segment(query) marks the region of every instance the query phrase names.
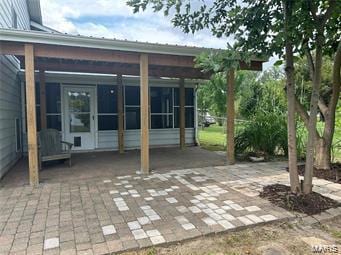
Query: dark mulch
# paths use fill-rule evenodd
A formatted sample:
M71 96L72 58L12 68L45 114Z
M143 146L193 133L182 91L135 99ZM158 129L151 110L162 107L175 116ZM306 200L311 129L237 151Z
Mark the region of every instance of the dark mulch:
M331 208L335 208L341 205L341 204L336 201L315 192L307 195L298 195L291 193L290 187L285 185L279 184L272 184L264 187L262 192L260 193L260 197L265 198L274 204L289 211L293 211L310 215L318 214L326 210Z
M336 171L339 171L339 175L341 175L341 163L333 163L330 170L327 170L314 168L313 175L315 177L337 183L341 183L341 179L336 182ZM298 169L299 175L304 176L305 169L305 165L304 164L302 165L298 165ZM288 167L287 170L288 172Z

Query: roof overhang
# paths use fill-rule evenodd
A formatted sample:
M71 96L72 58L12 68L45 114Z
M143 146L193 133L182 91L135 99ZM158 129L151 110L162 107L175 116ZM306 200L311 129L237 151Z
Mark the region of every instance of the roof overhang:
M173 77L178 77L198 79L208 79L210 74L202 72L195 67L194 59L201 53L213 51L218 52L223 50L205 48L147 43L121 40L87 37L32 31L0 29L0 54L7 55L14 55L21 59L25 56L24 47L25 44L34 44L35 66L39 68L52 71L85 72L93 71L95 73L116 73L134 75L139 75L140 54L148 54L149 58L150 76ZM250 63L240 62L241 69L258 71L262 70L262 63L265 60L257 59L253 59Z

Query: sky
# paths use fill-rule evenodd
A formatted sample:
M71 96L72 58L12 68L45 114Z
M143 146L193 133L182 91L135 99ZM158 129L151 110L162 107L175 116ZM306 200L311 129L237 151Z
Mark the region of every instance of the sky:
M43 24L64 33L77 34L90 36L131 40L144 42L163 43L216 48L226 48L227 39L218 39L211 35L209 31L202 31L195 34L185 34L179 29L173 27L169 17L164 17L162 13L155 13L150 10L143 12L134 14L131 7L126 5L126 0L41 0L41 4L43 17Z
M43 24L54 29L64 33L77 34L88 36L122 39L145 42L174 44L192 46L215 48L226 48L228 38L217 38L211 34L208 30L201 31L194 34L185 34L178 28L174 28L170 21L170 17L165 17L162 12L156 13L149 9L143 12L133 14L132 8L126 5L126 0L41 0L41 4L43 19ZM268 62L265 67L269 66Z

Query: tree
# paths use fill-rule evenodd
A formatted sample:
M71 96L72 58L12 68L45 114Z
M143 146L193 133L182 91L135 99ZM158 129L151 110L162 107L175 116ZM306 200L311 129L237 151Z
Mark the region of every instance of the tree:
M134 11L145 10L149 3L155 11L163 10L165 15L171 14L173 25L179 27L185 32L195 32L202 29L210 29L213 35L219 37L233 37L236 42L233 48L237 53L270 56L276 54L281 57L285 57L286 65L288 108L288 125L289 169L292 192L300 192L300 187L298 181L296 158L295 106L294 61L294 55L304 53L308 49L316 52L312 95L311 99L307 149L307 156L304 189L304 193L310 193L312 185L312 170L315 135L316 125L317 103L319 94L323 47L332 48L339 26L338 22L340 5L336 5L336 1L300 0L295 1L289 0L276 0L272 1L250 0L237 1L233 0L216 0L208 2L202 1L194 2L190 0L183 1L165 0L130 0L126 3L134 8ZM229 61L227 57L222 55L220 63L222 65ZM324 37L325 32L329 35L327 41Z
M322 132L316 131L315 154L315 167L319 169L330 169L331 165L331 150L335 125L336 117L335 115L337 106L338 99L340 95L340 75L341 49L339 48L335 54L334 58L327 56L323 57L322 78L320 97L318 105L322 120L324 124ZM308 126L309 115L307 110L309 107L309 99L311 96L311 85L312 79L311 79L309 67L306 61L306 58L302 58L297 64L296 71L296 82L301 84L301 87L297 90L296 97L297 112L298 112L305 125Z
M211 79L203 83L203 86L200 86L198 90L198 105L201 110L208 111L215 116L222 118L225 118L226 114L226 75L223 72L212 75ZM255 108L256 102L255 100L259 97L253 97L253 92L259 88L259 83L257 80L258 73L249 71L241 71L237 73L235 81L235 87L236 99L243 104L240 114L244 117L248 115L247 111L251 111Z

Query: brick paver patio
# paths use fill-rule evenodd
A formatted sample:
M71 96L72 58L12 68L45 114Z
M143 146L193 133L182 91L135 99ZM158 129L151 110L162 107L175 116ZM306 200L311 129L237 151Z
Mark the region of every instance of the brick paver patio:
M108 178L96 177L95 171L93 178L78 181L41 184L39 188L34 189L29 186L13 187L0 188L0 254L102 254L140 248L179 241L207 234L233 230L273 221L286 219L294 215L256 196L263 186L274 182L288 183L288 174L283 170L285 163L274 163L240 164L235 165L155 172L148 176L134 174L115 176ZM316 179L314 188L318 191L340 201L341 197L341 185Z

